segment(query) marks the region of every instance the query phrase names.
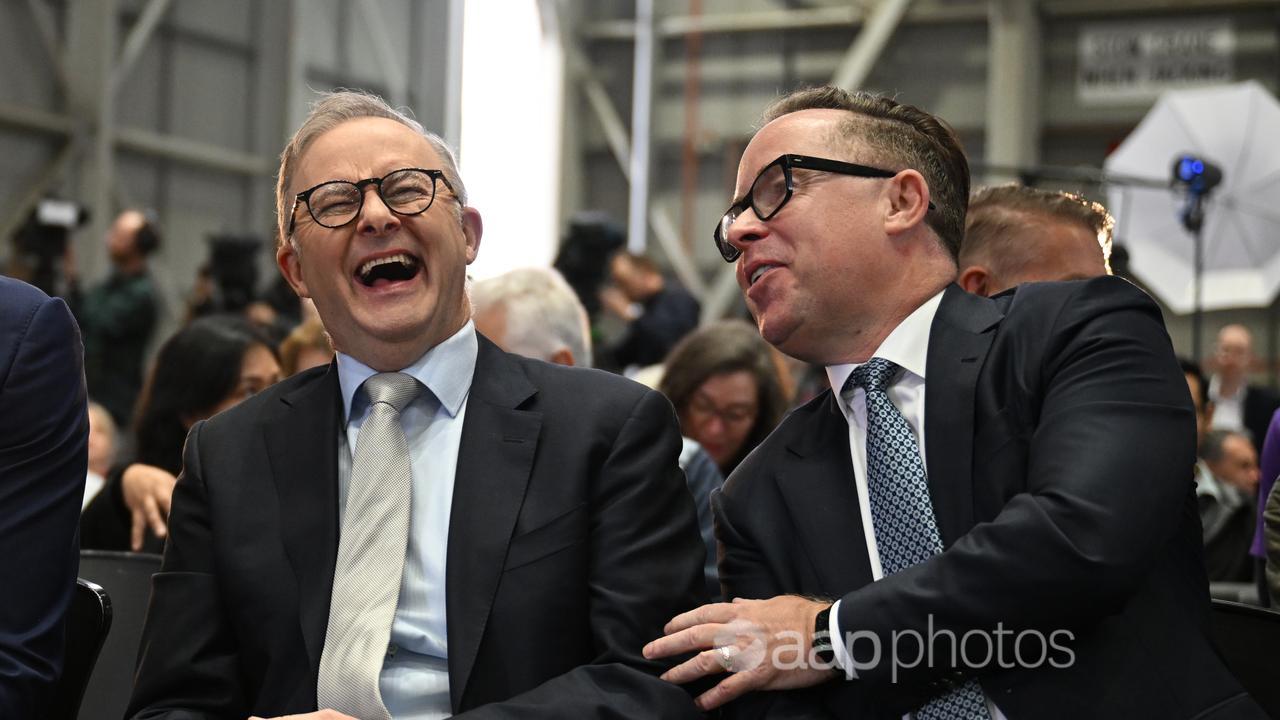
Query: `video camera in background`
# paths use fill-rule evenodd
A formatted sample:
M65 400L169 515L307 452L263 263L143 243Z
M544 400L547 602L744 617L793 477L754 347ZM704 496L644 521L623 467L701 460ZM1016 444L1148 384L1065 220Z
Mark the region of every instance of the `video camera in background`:
M240 313L257 298L258 271L257 254L263 246L263 238L252 235L239 235L221 234L208 236L209 259L202 268L214 285L214 291L207 307L199 308L198 313L215 312Z
M55 295L61 294L60 285L59 262L66 252L71 232L85 225L91 216L86 208L72 201L49 198L38 202L22 225L16 230L12 239L15 252L23 264L30 268L28 281L48 294Z
M610 256L625 246L625 234L622 227L610 219L607 214L597 211L585 211L577 214L570 220L568 229L553 265L564 277L586 309L593 320L600 310L599 291L606 281Z

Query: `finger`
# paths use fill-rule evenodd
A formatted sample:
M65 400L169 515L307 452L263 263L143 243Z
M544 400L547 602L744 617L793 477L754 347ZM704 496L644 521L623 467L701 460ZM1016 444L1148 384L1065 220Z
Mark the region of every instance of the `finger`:
M695 703L704 713L723 705L751 691L763 688L767 684L770 674L767 666L762 666L755 669L730 675L711 689L696 698Z
M669 635L696 625L711 623L725 623L735 618L737 610L731 603L715 603L701 606L693 610L680 614L667 623L664 629L664 633Z
M143 511L136 509L130 509L131 517L130 546L132 550L136 552L141 550L146 524L146 517Z
M719 652L714 649L699 653L689 660L670 669L661 675L661 679L676 684L682 684L711 675L725 672Z
M170 513L174 486L174 482L166 482L162 490L158 490L154 495L154 499L158 504L166 519Z
M166 531L166 526L164 520L161 516L156 501L149 496L144 499L144 509L149 527L154 534L158 537L163 537Z
M725 626L720 624L707 624L694 626L652 641L645 646L641 654L647 659L662 658L714 647L716 637L725 632Z

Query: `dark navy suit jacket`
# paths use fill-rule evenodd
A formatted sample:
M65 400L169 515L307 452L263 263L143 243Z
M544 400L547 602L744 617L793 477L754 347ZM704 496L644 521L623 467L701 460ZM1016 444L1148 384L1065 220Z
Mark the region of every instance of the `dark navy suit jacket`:
M78 570L78 522L87 468L88 421L82 346L78 327L64 302L24 283L0 275L0 718L44 718L53 688L62 668L65 620Z

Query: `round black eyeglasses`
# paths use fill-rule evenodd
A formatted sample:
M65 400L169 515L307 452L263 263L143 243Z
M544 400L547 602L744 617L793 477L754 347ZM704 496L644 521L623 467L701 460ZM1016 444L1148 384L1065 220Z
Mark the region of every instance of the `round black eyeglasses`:
M296 221L296 210L298 203L305 203L312 218L317 224L327 228L339 228L355 220L362 208L365 194L364 189L370 184L374 185L381 200L390 210L399 215L410 216L423 213L432 205L435 196L437 180L453 193L453 188L440 169L405 168L393 171L380 178L369 178L353 182L342 180L327 181L297 194L290 212L290 222L288 234L292 235Z
M780 156L760 171L744 198L730 206L721 218L714 232L714 239L718 250L726 262L735 262L742 252L728 241L728 231L733 222L749 207L761 221L767 221L777 214L792 197L794 188L793 169L811 170L870 178L892 178L899 172L840 161L802 155L786 154ZM937 210L931 201L928 206L930 211Z

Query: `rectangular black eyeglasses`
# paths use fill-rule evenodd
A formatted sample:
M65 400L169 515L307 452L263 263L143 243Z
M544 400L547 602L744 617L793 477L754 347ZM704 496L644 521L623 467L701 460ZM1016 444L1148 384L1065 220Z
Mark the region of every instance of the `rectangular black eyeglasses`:
M768 221L791 199L794 187L792 169L796 168L870 178L891 178L899 171L891 171L853 163L796 154L783 154L760 171L745 197L727 210L718 223L714 233L714 240L721 255L728 262L735 262L742 252L728 242L728 228L749 206L761 221ZM930 211L937 210L932 200L928 206ZM779 173L783 182L780 186L777 182Z

